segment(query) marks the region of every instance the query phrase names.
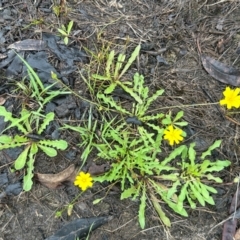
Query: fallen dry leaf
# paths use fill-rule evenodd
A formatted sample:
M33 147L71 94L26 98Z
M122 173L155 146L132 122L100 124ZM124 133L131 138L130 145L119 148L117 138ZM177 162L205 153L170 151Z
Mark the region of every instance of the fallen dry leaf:
M29 50L29 51L33 50L42 51L40 50L45 50L46 46L45 42L41 40L31 39L24 39L26 40L18 41L8 46L8 49L15 49L19 51L22 50Z
M201 55L202 63L205 69L212 77L221 82L234 86L240 86L240 71L232 67L226 65L214 59L207 56Z
M110 165L106 163L107 164L96 165L93 161L91 165L89 168L88 172L93 176L97 176L105 173L106 172L110 169Z
M76 177L77 173L77 170L76 170L74 165L72 164L67 168L60 172L55 174L46 174L36 173L36 175L35 175L40 183L47 187L51 189L55 189L56 188L64 182L66 181L70 181L73 182Z

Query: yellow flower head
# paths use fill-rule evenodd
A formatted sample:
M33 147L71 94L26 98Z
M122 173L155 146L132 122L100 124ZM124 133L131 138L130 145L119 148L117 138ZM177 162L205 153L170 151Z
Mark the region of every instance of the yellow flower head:
M173 125L171 125L165 130L164 131L164 139L169 141L169 143L172 147L173 146L175 141L176 143L177 144L181 141L183 140L183 135L182 137L183 131L181 129L175 128L174 129Z
M220 105L227 105L227 109L231 109L232 107L239 108L240 106L240 97L239 92L240 94L240 88L232 89L229 88L231 87L226 87L225 91L223 92L224 98L225 99L220 100Z
M74 180L74 185L77 186L83 190L81 191L85 191L87 188L92 187L93 183L92 180L93 182L93 180L90 174L88 173L80 172L78 176L77 174L75 181Z

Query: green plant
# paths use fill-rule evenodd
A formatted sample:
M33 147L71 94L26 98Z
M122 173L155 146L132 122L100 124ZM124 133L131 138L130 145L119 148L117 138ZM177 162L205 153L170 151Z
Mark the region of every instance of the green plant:
M93 142L97 140L95 139L98 139L97 130L97 123L96 119L93 123L92 118L92 110L93 106L90 106L89 114L87 124L84 122L82 126L73 126L66 124L60 129L69 129L79 133L81 138L80 142L78 145L78 146L83 148L83 151L81 155L81 160L83 161L82 166L84 165L89 155L93 149Z
M157 156L161 153L162 135L160 131L156 136L152 133L148 133L142 126L138 126L143 135L139 136L132 133L131 129L115 129L111 127L102 134L103 140L103 144L96 144L95 146L98 150L98 157L108 160L112 162L110 171L101 176L96 177L94 180L99 182L108 181L110 182L117 181L121 183L121 191L122 189L121 199L132 197L134 199L140 196L139 219L141 227L144 228L145 224L145 209L147 196L151 196L151 200L158 213L163 212L161 207L158 202L156 195L159 195L161 199L167 203L169 207L173 209L176 212L184 216L188 216L185 209L178 210L175 195L170 198L167 198L167 192L168 188L163 184L160 183L153 177L160 176L165 180L177 180L177 174L171 173L177 169L171 166L169 161L160 161ZM168 218L163 216L163 214L159 214L164 223L169 226L170 222Z
M74 21L73 23L72 19L68 24L67 26L64 26L62 23L61 28L56 29L58 30L58 31L64 38L63 40L66 45L68 44L69 40L70 33L72 29Z
M52 140L46 139L41 135L50 122L54 120L54 112L49 113L45 116L37 112L33 111L31 112L23 108L21 112L19 118L16 118L2 106L0 106L0 115L4 117L4 121L8 121L12 123L1 132L0 141L0 150L17 147L21 146L25 148L15 161L14 168L17 170L23 169L27 165L27 170L25 175L23 179L23 189L28 192L31 188L33 183L32 180L33 176L34 164L37 152L41 149L44 153L51 157L57 156L57 152L55 149L65 150L69 144L64 140ZM17 134L15 136L3 135L2 133L9 129L15 127L22 133L21 135Z
M182 163L178 163L179 167L179 176L178 180L174 183L172 187L168 193L168 197L172 197L170 196L177 191L177 188L180 188L178 192L180 192L178 200L178 208L180 211L183 207L184 200L187 199L188 202L193 210L196 206L195 202L199 202L204 207L206 202L212 205L215 205L213 198L209 195L212 193L217 193L217 190L210 186L205 183L206 182L211 183L212 180L218 183L222 183L222 179L213 175L212 172L218 172L222 170L231 164L231 162L227 160L218 160L212 161L206 158L207 156L211 156L211 151L215 149L220 146L221 142L222 141L218 140L213 143L208 149L207 151L203 152L198 160L198 163L196 163L196 152L194 149L195 143L190 144L189 148L184 145L174 150L171 154L168 159L176 158L177 155L181 155Z
M125 62L126 55L125 55L121 53L118 55L117 61L114 66L114 57L115 53L113 49L107 57L107 60L104 74L102 75L96 74L92 74L92 78L96 80L99 80L104 83L108 83L108 87L104 90L104 94L108 94L112 93L117 86L119 86L125 91L131 95L136 100L140 103L141 103L141 101L138 96L133 90L132 92L132 81L121 81L122 76L124 75L135 60L139 54L140 50L140 45L138 45L132 53L126 64L123 66L124 60Z
M26 65L29 78L29 82L28 84L23 81L16 84L17 87L14 91L23 93L29 99L36 102L39 106L36 111L30 111L26 109L25 104L23 105L18 118L12 116L12 113L7 111L4 106L0 106L0 116L4 116L4 121L11 123L0 134L0 150L11 148L20 147L24 148L22 152L15 161L14 168L17 170L27 167L26 173L23 179L23 190L28 191L31 189L33 182L32 182L34 166L36 155L40 149L46 154L51 157L58 155L56 149L65 150L68 145L66 141L62 140L55 140L45 139L42 135L45 129L54 118L55 114L51 112L46 115L42 114L43 107L54 98L60 95L70 94L64 90L51 90L57 82L55 82L49 86L45 87L38 76L28 63L19 55L18 55L25 65ZM2 133L13 127L19 131L15 136L11 136Z
M133 81L122 81L123 75L134 61L139 53L140 47L138 46L134 51L122 71L121 70L125 58L125 54L119 54L117 62L114 66L114 51L111 51L107 59L106 66L103 74L93 74L88 83L91 93L95 94L98 108L101 114L101 120L97 121L84 129L84 126L80 127L76 127L64 126L80 133L84 141L84 146L91 150L96 149L98 158L103 159L110 162L111 166L110 170L102 175L95 177L94 181L102 182L106 181L115 183L120 182L122 191L121 199L130 198L140 200L139 211L139 222L141 227L145 228L145 215L146 201L150 200L162 222L167 226L171 226L170 220L166 215L163 208L164 204L160 204L160 200L164 203L175 212L183 216L188 216L186 209L184 208L185 200L189 203L191 208L195 208L197 200L202 204L206 202L213 204L213 200L209 194L216 193L215 189L205 184L205 180L220 182L220 178L216 177L211 173L220 171L225 167L229 166L230 162L226 160L222 161L210 161L204 157L211 155L211 151L220 145L219 141L210 146L208 150L202 154L198 162L196 163L194 144L190 144L190 146L183 145L176 147L173 143L182 141L186 134L181 128L187 125L186 121L182 120L184 112L180 111L176 113L169 111L168 113L160 112L153 114L149 109L152 103L163 94L164 90L160 89L150 96L148 87L144 85L144 77L138 73L134 74ZM117 86L120 87L132 97L132 104L124 103L116 100L110 95ZM167 139L171 141L172 148L169 153L168 151L163 152L163 144L166 131L166 126L169 129ZM94 200L94 204L100 202L103 198ZM102 83L100 89L95 81ZM178 139L173 135L171 133L178 134ZM89 151L84 155L87 160ZM96 129L98 129L100 134L96 134ZM115 117L111 117L113 112Z
M38 103L39 105L39 112L43 110L44 105L45 105L49 102L56 97L58 97L61 95L65 95L70 93L70 91L65 91L65 89L64 88L60 90L52 90L53 88L58 82L56 81L52 84L46 87L43 84L39 77L29 64L19 55L18 56L21 60L26 65L29 78L29 80L27 83L25 79L16 83L16 88L13 92L19 92L23 93L26 97L31 99ZM52 73L52 79L54 80L56 77L54 73Z

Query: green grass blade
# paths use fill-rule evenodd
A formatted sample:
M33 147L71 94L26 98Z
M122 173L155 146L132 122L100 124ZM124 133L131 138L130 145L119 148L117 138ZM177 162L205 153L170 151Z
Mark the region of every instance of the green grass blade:
M44 88L43 84L38 76L31 66L28 64L26 60L22 58L19 54L17 54L18 56L23 62L26 66L27 68L32 74L38 85L40 86L41 90L45 89Z
M120 53L118 57L115 69L114 75L114 79L118 79L119 72L125 59L126 55Z

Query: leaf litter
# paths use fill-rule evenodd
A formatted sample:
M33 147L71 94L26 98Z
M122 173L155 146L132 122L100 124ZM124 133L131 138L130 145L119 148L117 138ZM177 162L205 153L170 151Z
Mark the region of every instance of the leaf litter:
M234 86L240 86L240 71L235 68L228 66L208 56L202 55L201 57L202 63L205 69L212 77L221 82L227 84Z
M74 220L71 222L66 224L53 235L45 239L46 240L74 240L77 238L81 238L86 236L92 231L96 229L109 221L113 219L113 217L111 216L103 216L101 217L97 217L78 219Z
M76 170L74 165L72 163L69 167L58 173L54 174L48 174L36 173L35 175L39 182L45 186L51 189L55 189L60 186L63 182L69 181L73 182L77 174L77 170Z

